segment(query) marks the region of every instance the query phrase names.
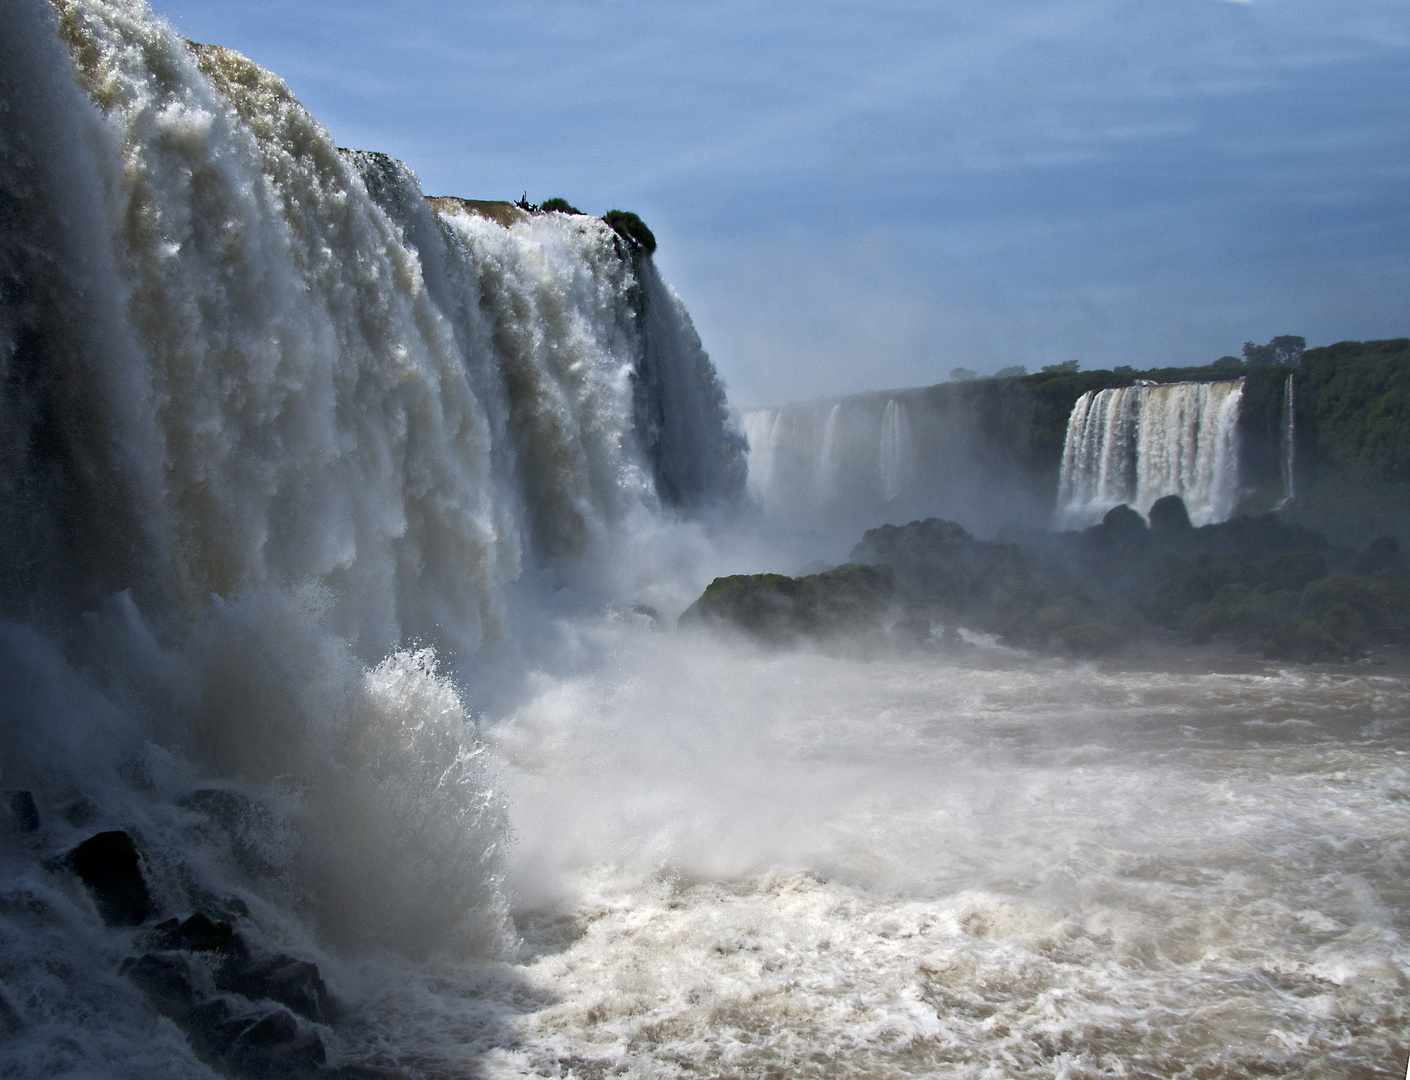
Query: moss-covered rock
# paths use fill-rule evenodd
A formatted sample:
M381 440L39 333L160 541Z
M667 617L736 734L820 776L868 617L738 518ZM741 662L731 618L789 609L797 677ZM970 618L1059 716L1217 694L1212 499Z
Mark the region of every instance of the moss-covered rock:
M794 642L801 638L824 639L881 627L894 597L894 575L889 567L850 564L817 574L794 578L777 574L738 575L716 578L681 617L681 624L734 628L765 642L780 644Z

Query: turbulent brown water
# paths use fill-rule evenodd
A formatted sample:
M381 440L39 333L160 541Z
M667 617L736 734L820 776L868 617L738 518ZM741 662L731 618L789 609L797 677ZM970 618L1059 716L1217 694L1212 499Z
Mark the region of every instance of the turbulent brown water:
M0 778L5 792L29 792L38 821L0 805L0 1076L153 1078L217 1075L120 966L149 946L153 921L207 910L230 917L252 948L315 960L342 1014L298 1024L323 1042L329 1062L428 1078L492 1076L1397 1077L1405 1072L1410 721L1405 672L1372 665L1329 670L1164 662L1121 669L1045 661L977 640L968 652L877 657L766 652L666 628L714 573L773 565L740 501L744 446L683 304L652 267L597 218L504 213L495 221L454 200L425 201L410 169L377 155L341 152L275 76L222 49L189 46L135 0L0 1ZM135 838L155 911L142 927L108 926L64 859L86 836L119 828ZM915 474L913 418L888 402L871 458L883 498L901 498Z

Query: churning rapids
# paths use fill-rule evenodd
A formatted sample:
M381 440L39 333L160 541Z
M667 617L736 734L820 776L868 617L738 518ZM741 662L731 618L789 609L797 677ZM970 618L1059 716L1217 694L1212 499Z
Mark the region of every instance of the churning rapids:
M984 642L946 659L770 653L665 627L714 574L768 566L745 504L744 444L684 307L642 251L596 218L424 198L410 170L379 155L340 151L276 78L227 50L187 44L133 0L0 0L0 546L0 1075L135 1078L255 1075L200 1031L300 1048L305 1076L1368 1077L1404 1074L1410 824L1410 693L1394 669L1210 668L1174 659L1120 668L1037 660ZM153 926L200 911L231 922L252 954L314 961L335 1004L293 1016ZM68 856L86 837L121 830L136 840L152 912L136 927L101 912ZM878 462L888 499L907 484L907 426L893 406ZM203 996L199 1010L141 973L180 971ZM128 958L168 949L144 970Z

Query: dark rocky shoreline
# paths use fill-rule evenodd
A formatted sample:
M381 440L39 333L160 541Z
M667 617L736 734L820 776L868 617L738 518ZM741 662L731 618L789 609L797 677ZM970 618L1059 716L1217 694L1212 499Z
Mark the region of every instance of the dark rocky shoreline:
M1266 659L1302 662L1345 662L1365 658L1371 649L1410 642L1410 579L1396 539L1383 535L1359 550L1336 547L1320 534L1271 513L1195 528L1178 496L1158 500L1147 519L1124 505L1111 510L1100 525L1073 533L1014 532L994 541L978 540L956 523L935 518L868 530L843 567L796 578L773 574L718 577L682 617L681 624L731 628L771 645L840 639L886 638L894 643L957 648L960 629L995 636L1003 644L1047 654L1093 657L1164 645L1213 645Z

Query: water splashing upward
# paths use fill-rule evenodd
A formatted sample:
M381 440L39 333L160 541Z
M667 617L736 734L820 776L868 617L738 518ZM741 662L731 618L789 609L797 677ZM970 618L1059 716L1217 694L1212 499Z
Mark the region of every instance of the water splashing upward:
M1069 421L1059 483L1058 520L1069 528L1095 523L1114 506L1125 503L1143 512L1164 495L1179 495L1185 500L1193 523L1200 525L1226 520L1233 511L1238 497L1237 430L1243 381L1215 383L1186 383L1089 391L1076 401Z

